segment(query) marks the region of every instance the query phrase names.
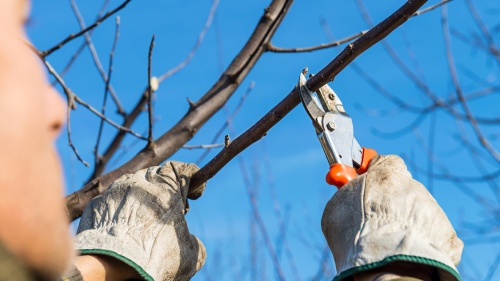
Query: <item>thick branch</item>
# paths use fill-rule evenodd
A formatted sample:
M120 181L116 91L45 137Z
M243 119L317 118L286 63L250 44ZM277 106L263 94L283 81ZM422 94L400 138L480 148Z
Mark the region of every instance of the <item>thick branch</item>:
M219 79L205 95L193 105L184 117L171 129L155 141L154 149L146 148L125 164L111 172L93 180L78 191L67 197L66 206L71 220L79 217L90 200L105 191L109 185L121 175L134 172L153 165L157 165L169 157L184 145L210 117L218 111L234 92L264 52L267 45L284 17L293 1L289 0L274 0L265 11L252 35L246 44Z
M233 158L242 151L258 140L265 134L278 122L296 106L300 103L300 100L297 87L295 87L285 98L254 125L240 136L233 141L229 146L225 148L193 176L188 196L192 199L195 199L201 195L196 192L197 187L212 177ZM337 74L341 71L358 56L366 50L384 38L396 28L402 24L424 4L427 0L409 0L398 10L354 42L350 44L334 59L325 67L307 81L307 86L310 90L315 91L325 84L333 80Z
M158 84L160 83L172 75L183 69L191 60L202 43L206 33L211 25L214 16L216 11L219 0L214 0L206 21L200 33L199 33L195 44L185 59L175 67L162 75L158 79ZM94 167L94 171L89 181L101 175L112 156L114 155L120 146L126 134L119 130L101 157L99 164ZM143 110L147 102L148 92L148 85L141 95L141 97L129 114L124 114L124 120L121 126L130 128L140 114Z

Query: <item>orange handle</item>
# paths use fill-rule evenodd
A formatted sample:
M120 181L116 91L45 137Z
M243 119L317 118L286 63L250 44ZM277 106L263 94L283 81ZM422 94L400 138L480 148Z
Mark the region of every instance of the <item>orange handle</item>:
M361 175L367 171L369 165L372 158L377 155L377 152L375 150L368 148L363 147L361 166L356 170L357 174Z
M376 151L372 149L363 147L362 158L361 164L359 168L355 169L352 167L342 164L338 163L331 165L330 169L326 176L326 182L331 185L335 185L339 189L356 177L356 174L362 174L366 172L372 158L377 155Z
M330 169L326 176L326 182L331 185L334 185L339 189L351 180L355 178L356 176L356 170L352 167L342 164L337 163L332 165L331 165Z

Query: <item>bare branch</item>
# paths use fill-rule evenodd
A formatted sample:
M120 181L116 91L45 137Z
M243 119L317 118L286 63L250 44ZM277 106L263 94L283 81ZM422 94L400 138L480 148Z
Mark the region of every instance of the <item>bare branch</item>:
M61 48L67 43L91 30L97 26L109 17L124 8L131 0L126 0L119 6L113 10L107 13L102 17L97 20L92 24L86 28L74 34L69 35L69 36L56 45L46 51L40 52L40 57L44 58L52 53L57 50Z
M480 15L472 1L468 0L466 0L467 7L480 31L488 44L487 49L495 58L498 64L500 64L500 51L496 45L492 36L487 26L482 19Z
M92 41L90 33L86 32L84 35L85 41L91 53L94 63L104 82L107 84L108 90L112 97L117 107L118 113L122 115L125 113L121 104L113 87L110 85L108 76L101 63L97 52ZM71 0L70 2L73 11L77 19L82 30L86 28L84 20L80 12L77 4L75 0ZM119 19L119 17L116 18Z
M174 68L168 71L159 77L159 82L163 81L169 77L183 69L190 62L194 56L199 47L203 41L204 38L211 25L219 3L219 0L214 0L210 10L209 15L202 30L199 34L194 46L186 58Z
M435 104L430 106L433 108L437 107L441 107L447 110L447 112L456 118L461 119L467 119L467 116L458 112L449 104L445 102L435 93L431 90L428 84L408 67L388 42L384 40L381 43L383 47L389 56L402 72ZM370 26L373 24L371 18L362 1L358 0L357 3L362 16L366 23ZM406 104L392 95L392 96L386 92L379 92L398 106L403 106L408 110L415 110L415 108ZM500 122L500 119L496 118L491 119L489 118L476 118L477 123L492 124L496 124ZM398 133L391 133L385 136L393 135L394 136L401 135L401 132L408 132L414 129L418 122L413 122L413 126L408 126L402 130L398 130ZM378 84L373 78L369 83L374 85ZM420 115L415 121L423 121L423 119ZM365 79L370 75L365 73L364 75ZM380 90L381 86L377 86L376 89ZM429 112L428 107L425 111ZM357 70L360 72L363 70Z
M149 120L148 127L148 142L147 146L150 147L154 145L153 136L153 114L152 99L153 91L151 83L152 85L152 78L151 74L152 68L151 66L152 62L152 54L154 46L155 36L156 35L153 35L150 43L148 57L148 91L147 95L148 117L148 122Z
M369 31L365 30L353 35L347 37L343 39L329 43L325 43L320 45L308 47L296 48L284 48L276 47L271 42L268 46L268 51L280 53L287 53L306 52L310 52L314 51L338 46L345 43L349 42L362 36ZM411 17L418 16L425 13L433 10L453 0L443 0L443 1L430 7L420 10L414 13Z
M74 219L80 216L84 208L91 199L105 191L110 184L123 174L132 173L146 167L159 164L181 148L211 116L216 113L231 96L264 52L265 48L287 12L293 1L289 0L274 0L266 9L256 28L247 43L221 76L207 93L191 107L183 118L167 132L157 139L155 149L144 149L133 158L118 168L102 176L91 181L78 191L70 195L66 199L67 208L70 218Z
M500 265L500 255L499 253L490 267L488 272L487 275L484 280L487 281L493 280L493 278L495 274L496 271Z
M185 145L181 148L192 150L193 149L209 149L223 147L226 145L223 143L219 143L221 144L211 144L193 145Z
M83 42L71 57L68 61L66 65L59 75L63 78L69 70L70 69L85 47L87 45L86 42ZM97 15L96 20L100 18L104 12L104 11L109 3L110 0L105 0L102 5ZM96 30L94 29L90 31L88 33L90 36ZM58 81L53 81L52 83L53 87L57 82Z
M341 71L358 56L366 50L384 38L396 28L409 19L412 14L427 1L421 0L419 1L408 1L398 10L354 42L350 44L333 60L325 67L314 76L307 81L307 86L310 90L315 91L325 84L334 79L337 74ZM233 141L229 146L225 148L191 178L190 192L195 191L198 186L212 177L226 164L236 155L258 140L266 133L289 112L300 103L297 86L276 106L249 129ZM194 194L189 194L191 199L195 199L200 195Z
M268 45L267 50L272 52L283 53L288 53L309 52L324 49L338 46L345 43L349 42L360 37L369 31L362 31L358 33L353 35L352 35L340 40L329 43L325 43L320 45L310 47L296 48L282 48L272 45L272 43Z
M278 279L284 281L285 277L279 260L270 238L268 232L261 215L259 208L257 204L257 196L255 191L252 187L248 173L246 167L244 160L241 155L238 158L239 165L248 197L250 202L252 212L252 216L260 231L266 248L267 249L274 266Z
M220 136L232 121L241 108L244 103L246 99L253 89L255 85L255 81L252 81L249 85L245 93L242 95L238 104L229 118L226 118L226 120L219 130L217 131L212 140L212 143L214 143L218 140ZM209 148L202 154L196 162L198 164L207 156L211 149ZM227 140L225 143L229 143Z
M110 92L110 87L109 87L111 79L111 75L113 70L113 64L114 54L119 36L120 17L118 15L115 22L116 22L114 41L109 55L109 66L108 73L106 77L106 81L102 107L101 112L102 115L105 116L105 112L107 100L108 93ZM95 166L100 162L99 157L99 146L104 125L104 120L102 118L99 126L98 135L94 151L95 159Z
M85 102L72 92L59 75L47 60L42 60L51 75L56 79L63 89L63 90L69 102L68 105L70 110L75 108L75 102L79 103L88 109L93 113L104 120L111 125L118 129L133 135L141 139L146 140L146 138L128 128L123 127L111 120L102 115L100 112L87 103Z
M483 134L469 106L461 88L452 53L451 47L450 32L448 27L447 12L447 7L443 5L442 12L442 22L443 34L445 41L446 54L448 63L449 70L455 90L456 94L469 121L479 141L495 160L500 163L500 155Z
M108 147L101 157L101 163L94 168L94 172L90 178L93 179L101 175L112 156L115 154L125 136L125 132L119 131L112 140ZM137 118L142 112L147 102L147 97L148 85L141 95L141 97L134 107L129 113L125 115L122 124L123 127L130 128ZM195 46L188 56L188 57L192 57L202 42L210 24L215 13L215 8L218 0L213 3L207 19L203 28L199 35ZM173 73L167 75L168 72L164 74L163 73L164 79L173 74ZM181 68L176 67L178 72ZM160 83L160 79L157 79L158 83ZM186 58L184 62L188 59Z
M416 12L411 16L413 17L418 16L422 14L426 13L435 9L439 7L452 1L454 0L444 0L440 2L439 3L434 5L427 8L422 9Z
M77 150L72 141L71 136L71 109L70 104L73 103L68 100L68 108L66 113L67 115L66 122L68 142L69 145L72 149L77 158L84 166L88 167L90 166L89 163L84 160L83 159L79 154Z

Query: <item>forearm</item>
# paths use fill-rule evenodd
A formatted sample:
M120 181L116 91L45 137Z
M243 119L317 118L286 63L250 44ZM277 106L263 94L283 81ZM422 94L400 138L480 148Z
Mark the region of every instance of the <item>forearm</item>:
M75 258L74 265L81 275L82 280L74 271L69 272L63 280L74 281L78 281L83 280L88 281L121 281L131 279L136 279L140 280L141 278L137 272L131 267L121 261L109 256L99 255L83 255Z

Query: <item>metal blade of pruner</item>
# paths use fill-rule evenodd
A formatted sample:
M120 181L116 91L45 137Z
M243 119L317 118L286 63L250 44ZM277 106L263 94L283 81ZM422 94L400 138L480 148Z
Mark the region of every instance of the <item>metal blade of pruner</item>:
M299 83L299 87L300 97L306 111L311 119L316 130L317 136L322 146L327 159L330 165L338 163L350 166L356 169L361 165L363 151L362 148L354 136L353 129L353 124L349 115L347 114L341 101L337 94L326 84L314 93L308 89L304 71L300 74Z

